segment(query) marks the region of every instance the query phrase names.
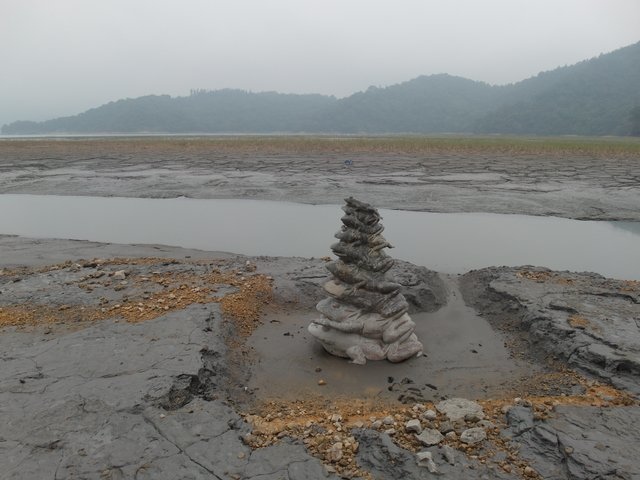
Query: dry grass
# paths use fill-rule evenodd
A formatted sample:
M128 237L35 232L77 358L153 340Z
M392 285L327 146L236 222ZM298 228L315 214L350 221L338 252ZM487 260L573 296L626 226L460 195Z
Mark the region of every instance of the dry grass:
M183 155L208 153L313 154L353 154L357 153L388 154L448 154L463 155L467 154L534 155L574 157L640 158L640 140L630 137L564 137L456 136L314 136L297 135L276 136L193 136L121 137L17 139L0 139L0 152L6 155L32 153L45 153L53 157L70 153L94 156L96 151L103 152L140 154L158 151Z

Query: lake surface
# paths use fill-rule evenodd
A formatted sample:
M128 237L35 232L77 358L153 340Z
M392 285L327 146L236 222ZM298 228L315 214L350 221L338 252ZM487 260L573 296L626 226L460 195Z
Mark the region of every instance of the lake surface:
M160 244L254 255L317 257L331 255L330 245L337 240L332 235L340 229L342 212L339 205L312 205L254 200L191 199L184 198L162 199L30 195L0 195L0 234L12 234L40 238L82 239L102 242ZM445 273L458 273L493 265L530 265L545 266L556 270L593 271L613 278L640 279L640 222L609 222L581 221L550 217L472 213L448 214L382 210L385 237L397 248L389 250L389 255Z

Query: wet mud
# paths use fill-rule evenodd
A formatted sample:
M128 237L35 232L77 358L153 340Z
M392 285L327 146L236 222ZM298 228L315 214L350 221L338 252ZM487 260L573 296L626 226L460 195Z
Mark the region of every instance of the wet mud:
M172 198L183 196L195 198L235 198L277 200L317 204L340 204L345 196L351 195L381 208L438 212L478 212L556 216L575 219L640 221L640 167L636 156L561 152L510 151L474 149L430 149L420 152L368 151L332 145L319 151L311 148L301 150L284 148L274 151L244 147L223 148L210 141L186 138L145 140L115 138L86 140L0 140L0 192L5 193Z
M517 389L522 380L542 370L513 357L505 346L505 338L471 308L466 306L458 287L456 276L441 275L446 297L446 304L434 312L411 314L416 326L415 331L425 348L423 355L403 362L401 366L387 362L369 362L363 366L353 364L327 353L307 331L308 324L320 314L314 310L289 311L268 314L247 342L254 355L254 363L250 368L249 388L260 398L296 399L313 397L338 398L361 398L370 400L397 401L410 404L420 401L435 401L451 397L489 398L508 395Z

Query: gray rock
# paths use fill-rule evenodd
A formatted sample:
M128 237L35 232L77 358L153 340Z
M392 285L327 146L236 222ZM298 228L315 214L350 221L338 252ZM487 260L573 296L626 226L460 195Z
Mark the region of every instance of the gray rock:
M455 451L453 448L447 445L443 445L439 448L441 449L441 453L445 460L451 465L455 465L455 457L456 459Z
M440 423L439 431L443 434L446 434L450 432L454 431L454 427L451 421L444 421Z
M640 291L628 282L606 278L596 274L588 273L555 272L545 268L528 266L515 268L501 267L492 267L468 273L462 277L461 289L466 300L482 313L496 327L526 333L528 344L536 347L529 350L535 356L550 355L586 373L612 383L618 387L640 394L640 330L637 323L640 318Z
M486 431L482 428L471 428L462 432L460 436L460 441L467 444L475 444L480 442L486 439L487 435L486 436Z
M525 432L533 428L534 424L532 408L516 406L509 409L506 416L507 422L510 428L509 432L516 436L520 435Z
M430 446L435 445L441 442L445 438L439 431L434 429L426 428L418 435L416 437L422 444L426 446Z
M511 479L516 480L517 476L481 464L476 460L469 459L464 455L459 455L457 461L440 462L436 460L444 456L444 450L439 446L434 446L424 449L423 452L431 454L431 458L438 471L438 475L430 472L427 468L419 467L416 462L417 458L414 454L397 446L388 436L371 430L358 430L353 433L361 445L355 458L361 468L369 472L378 480L396 480L401 478L424 479L442 478L444 480L468 480L472 478L480 478L484 477L492 479Z
M427 409L421 416L426 420L434 420L438 417L437 416L436 412L430 409Z
M422 431L422 427L421 422L417 419L414 419L407 421L405 425L405 428L407 432L420 434Z
M542 421L535 421L533 427L523 431L511 440L520 448L520 456L530 462L532 467L545 479L555 480L594 479L633 479L640 478L640 465L637 448L640 443L640 406L610 408L557 406L553 417ZM517 421L513 426L518 427Z
M451 399L444 400L435 405L438 411L446 415L451 422L455 422L464 419L466 415L473 415L480 419L484 418L484 414L481 406L477 403L473 401L461 398L453 398Z
M432 453L429 451L421 451L416 454L416 461L418 466L426 468L431 473L435 474L439 473L436 465L433 459Z

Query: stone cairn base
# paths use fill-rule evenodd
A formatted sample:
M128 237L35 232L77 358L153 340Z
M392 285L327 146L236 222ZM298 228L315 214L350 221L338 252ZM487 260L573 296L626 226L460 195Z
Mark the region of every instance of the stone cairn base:
M367 360L388 360L392 362L399 362L422 353L423 347L414 332L415 324L408 314L408 304L400 291L401 285L386 279L386 273L395 261L385 253L383 249L392 247L381 234L384 228L380 222L381 217L374 207L349 197L342 208L345 214L341 219L343 226L335 236L339 241L330 247L339 260L327 263L327 268L334 278L325 284L324 289L330 296L319 302L316 308L322 315L308 326L308 330L322 344L326 351L334 355L351 359L355 364L365 364Z

